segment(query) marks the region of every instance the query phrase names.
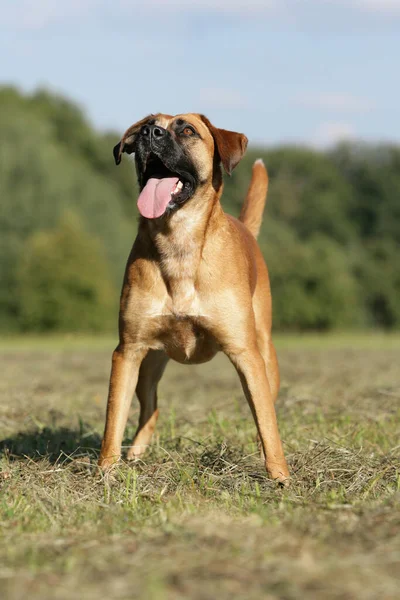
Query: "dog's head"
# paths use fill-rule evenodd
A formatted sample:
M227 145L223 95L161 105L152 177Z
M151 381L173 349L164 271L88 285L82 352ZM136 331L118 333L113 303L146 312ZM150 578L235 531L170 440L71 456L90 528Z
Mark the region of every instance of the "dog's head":
M120 164L122 153L135 154L136 171L141 192L138 201L139 212L146 218L158 218L171 213L209 186L213 186L216 191L220 188L222 180L221 171L221 163L229 175L242 158L247 146L247 137L242 134L214 127L205 116L197 114L188 114L173 116L161 114L147 116L129 128L113 151L116 164Z

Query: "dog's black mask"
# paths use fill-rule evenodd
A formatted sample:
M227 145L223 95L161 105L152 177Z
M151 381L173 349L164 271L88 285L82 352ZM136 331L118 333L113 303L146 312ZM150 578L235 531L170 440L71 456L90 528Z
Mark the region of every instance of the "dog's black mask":
M176 138L167 130L155 124L153 119L142 126L135 137L132 150L135 154L136 171L141 192L150 179L160 179L175 177L179 179L179 188L176 193L172 194L166 210L164 214L171 212L186 202L194 193L198 185L198 178L197 171L192 161Z
M122 153L135 154L136 168L141 193L138 200L138 206L141 213L148 218L157 218L179 207L192 197L198 187L205 184L207 180L201 180L195 164L189 151L192 143L184 140L201 138L195 127L184 118L178 118L172 123L173 130L165 129L156 123L165 115L160 113L149 115L131 126L124 134L121 140L113 149L114 158L117 165L121 162ZM212 185L217 192L220 188L222 183L221 163L229 176L240 161L247 147L247 137L243 134L214 127L204 115L196 115L205 124L214 140L214 157ZM167 115L168 119L174 118Z

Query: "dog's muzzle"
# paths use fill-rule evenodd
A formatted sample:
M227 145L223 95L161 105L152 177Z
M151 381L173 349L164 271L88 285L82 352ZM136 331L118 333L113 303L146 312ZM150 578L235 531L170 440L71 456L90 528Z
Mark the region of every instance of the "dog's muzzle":
M165 142L167 137L170 136L169 132L165 129L157 125L145 125L140 129L140 134L143 138L148 140L150 144L150 149L157 149L161 143Z

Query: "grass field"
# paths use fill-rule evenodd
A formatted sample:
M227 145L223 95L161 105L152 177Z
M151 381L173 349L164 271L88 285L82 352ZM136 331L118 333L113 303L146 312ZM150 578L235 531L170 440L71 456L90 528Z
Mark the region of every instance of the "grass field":
M398 599L400 586L400 338L372 336L312 337L278 338L282 383L277 415L292 476L291 488L281 489L267 479L258 457L254 426L234 370L222 356L205 366L186 367L170 363L160 386L160 424L151 450L137 466L122 464L111 477L100 476L95 467L104 421L105 405L113 340L62 338L47 340L0 340L1 367L0 388L0 595L2 599L95 599L232 599ZM134 399L125 445L134 433L138 411Z

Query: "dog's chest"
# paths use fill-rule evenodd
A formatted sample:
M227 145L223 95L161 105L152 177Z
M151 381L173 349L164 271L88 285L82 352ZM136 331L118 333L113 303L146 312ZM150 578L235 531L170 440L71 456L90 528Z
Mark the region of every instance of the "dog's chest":
M215 355L218 350L216 342L207 330L202 323L202 319L185 316L170 315L165 317L161 328L157 336L158 341L162 346L162 348L171 359L181 363L199 363L208 361Z
M165 351L172 359L182 363L192 362L196 363L208 361L214 356L217 350L215 341L207 329L207 319L200 299L192 283L184 282L176 287L167 301L164 309L165 315L159 337Z
M149 310L143 321L144 329L150 333L149 346L164 350L170 358L181 363L197 363L209 361L218 350L215 340L208 330L208 320L200 299L193 285L186 284L174 289L175 293L168 295L161 301L155 301L149 306Z

